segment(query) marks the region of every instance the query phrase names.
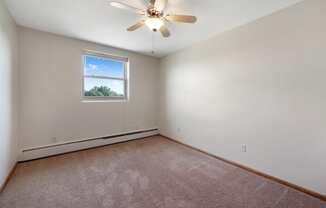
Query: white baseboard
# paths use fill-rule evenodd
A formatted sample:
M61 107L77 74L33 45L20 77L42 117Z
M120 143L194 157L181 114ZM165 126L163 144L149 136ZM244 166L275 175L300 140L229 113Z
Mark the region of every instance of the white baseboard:
M102 137L97 139L98 138L87 139L76 141L46 146L26 149L21 151L19 158L19 162L37 159L61 154L66 153L82 150L95 147L103 146L116 143L133 140L158 135L158 129L154 129L152 130L138 131L134 133L132 132L124 133L127 135L107 136L111 138Z

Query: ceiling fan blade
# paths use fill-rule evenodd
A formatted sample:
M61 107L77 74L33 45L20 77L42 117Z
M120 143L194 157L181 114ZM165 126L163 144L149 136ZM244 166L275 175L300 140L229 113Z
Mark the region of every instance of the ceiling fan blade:
M143 15L144 13L144 11L143 10L129 5L124 3L113 1L111 1L109 2L111 6L121 9L127 10L131 12Z
M127 28L127 31L131 31L129 32L134 31L138 29L144 25L145 23L145 21L143 20L139 22L134 25L130 26L132 27Z
M193 16L185 15L167 15L165 18L170 21L180 22L187 23L195 23L197 21L197 17Z
M155 0L155 2L154 6L158 11L162 11L166 8L168 1L169 0Z
M164 38L165 37L166 38L170 36L170 32L166 26L162 26L160 29L160 31Z

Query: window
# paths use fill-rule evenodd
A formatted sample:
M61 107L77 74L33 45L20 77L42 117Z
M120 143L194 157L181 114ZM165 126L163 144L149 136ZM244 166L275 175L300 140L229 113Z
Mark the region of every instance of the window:
M84 62L83 90L83 97L87 99L115 99L122 100L127 98L127 67L128 59L124 58L101 54L95 53L87 53L83 56Z

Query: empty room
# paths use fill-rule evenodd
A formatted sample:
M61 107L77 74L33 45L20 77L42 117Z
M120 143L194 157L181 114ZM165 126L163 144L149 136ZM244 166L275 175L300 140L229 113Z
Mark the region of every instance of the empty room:
M64 0L0 0L0 208L326 208L326 0Z

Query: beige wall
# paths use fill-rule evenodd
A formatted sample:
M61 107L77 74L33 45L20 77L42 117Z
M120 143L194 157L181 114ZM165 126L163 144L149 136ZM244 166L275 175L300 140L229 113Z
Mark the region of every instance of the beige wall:
M17 147L18 115L18 82L17 51L17 47L16 26L5 6L2 0L0 0L0 187L3 185L7 176L13 167L17 159L17 155L18 151Z
M19 31L20 47L20 70L21 94L21 117L20 148L23 149L64 142L104 136L138 130L157 128L156 114L157 98L157 79L159 63L158 59L126 51L42 32L20 27ZM84 49L93 50L130 58L130 100L126 102L82 102L81 94L82 86L82 57Z
M326 194L326 58L326 29L325 25L326 15L326 0L308 0L294 6L244 26L238 28L164 58L161 63L160 122L161 133L165 135L214 154L237 162L310 189ZM247 153L242 153L242 144L247 144Z

